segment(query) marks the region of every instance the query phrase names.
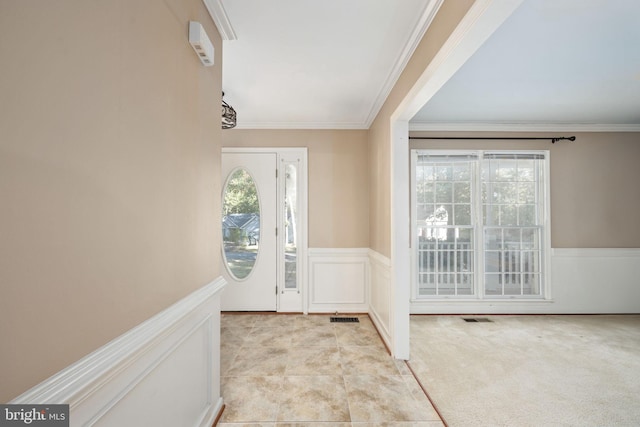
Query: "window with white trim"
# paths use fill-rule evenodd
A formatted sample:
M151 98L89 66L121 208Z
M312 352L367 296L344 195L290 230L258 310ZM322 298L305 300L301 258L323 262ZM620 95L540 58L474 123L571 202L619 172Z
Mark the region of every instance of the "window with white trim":
M548 238L548 151L468 151L412 150L412 220L414 240L414 284L412 293L413 299L440 298L543 298Z

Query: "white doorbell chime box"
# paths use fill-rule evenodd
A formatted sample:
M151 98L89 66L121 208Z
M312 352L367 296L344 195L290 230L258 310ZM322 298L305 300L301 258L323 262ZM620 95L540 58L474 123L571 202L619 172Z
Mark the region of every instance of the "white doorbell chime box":
M189 21L189 42L197 54L203 65L208 66L214 65L214 48L204 29L200 23L196 21Z

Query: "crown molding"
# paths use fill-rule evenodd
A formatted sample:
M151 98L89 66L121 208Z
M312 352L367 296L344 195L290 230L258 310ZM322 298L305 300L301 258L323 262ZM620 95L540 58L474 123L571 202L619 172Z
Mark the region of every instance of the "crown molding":
M379 91L363 126L368 129L373 122L403 71L435 17L438 10L444 2L444 0L429 0L426 5L420 16L419 20L407 42L399 55L396 59L393 66Z
M365 130L369 127L366 123L354 122L244 122L242 123L238 122L237 126L233 129L279 129L284 130L288 129L311 130L315 129L322 130Z
M513 122L497 123L486 122L482 123L476 122L461 123L453 122L448 123L444 122L440 123L430 122L409 122L409 131L435 131L482 132L486 131L493 132L598 132L640 132L640 124L599 124L577 123L517 123Z
M236 40L237 38L221 0L203 0L204 3L218 30L223 40Z

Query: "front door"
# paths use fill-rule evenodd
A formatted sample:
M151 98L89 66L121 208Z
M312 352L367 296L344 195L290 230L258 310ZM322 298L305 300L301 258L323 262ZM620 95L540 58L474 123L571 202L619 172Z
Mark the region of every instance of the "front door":
M223 202L222 225L223 248L222 259L224 263L223 276L228 282L221 299L222 311L277 311L277 240L276 236L277 206L277 153L222 153Z

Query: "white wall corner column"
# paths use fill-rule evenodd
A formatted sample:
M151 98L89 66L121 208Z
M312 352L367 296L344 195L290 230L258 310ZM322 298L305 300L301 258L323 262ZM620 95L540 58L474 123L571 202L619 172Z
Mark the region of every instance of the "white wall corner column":
M410 220L410 198L409 194L410 182L409 163L408 120L396 120L391 123L391 223L391 311L390 315L391 323L391 351L395 358L408 360L410 352L409 346L410 336L410 285L411 281Z
M410 265L410 203L408 122L439 90L524 0L477 0L470 9L392 114L390 120L391 164L391 267L392 311L390 315L393 354L396 358L409 359Z
M22 404L70 404L70 426L129 426L134 427L146 425L173 427L178 426L210 427L222 409L223 401L220 391L220 295L227 282L220 277L171 306L14 399L11 403Z

